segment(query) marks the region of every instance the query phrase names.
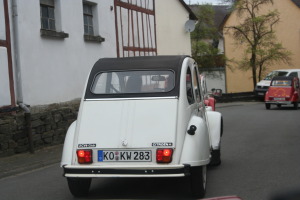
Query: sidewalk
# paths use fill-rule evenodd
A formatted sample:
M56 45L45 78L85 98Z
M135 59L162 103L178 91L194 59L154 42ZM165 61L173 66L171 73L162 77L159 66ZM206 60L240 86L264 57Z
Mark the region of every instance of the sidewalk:
M0 158L0 179L10 176L40 168L51 165L52 164L58 163L60 162L62 153L63 145L57 145L55 146L47 147L40 150L37 150L34 154L26 153L16 155L8 157Z

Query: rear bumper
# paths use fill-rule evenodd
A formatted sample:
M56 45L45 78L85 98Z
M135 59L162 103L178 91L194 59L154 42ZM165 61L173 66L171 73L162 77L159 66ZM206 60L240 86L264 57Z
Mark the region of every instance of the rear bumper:
M65 177L91 178L102 177L182 177L190 175L190 165L183 165L161 166L157 167L151 166L136 167L128 166L109 166L111 167L103 166L80 166L64 165L63 168Z
M271 104L276 104L287 105L292 104L295 102L287 101L267 101L264 103Z

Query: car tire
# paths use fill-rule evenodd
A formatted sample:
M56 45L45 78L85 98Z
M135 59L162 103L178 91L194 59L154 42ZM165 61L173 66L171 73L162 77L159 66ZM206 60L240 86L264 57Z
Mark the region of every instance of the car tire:
M221 163L221 150L219 149L217 150L212 150L211 155L211 160L209 164L211 166L219 166Z
M294 109L297 110L298 108L298 102L295 102L294 105Z
M73 196L76 197L84 197L88 195L89 190L91 183L91 178L67 178L69 189Z
M268 111L271 107L271 104L266 103L265 106Z
M202 166L194 167L191 167L191 187L192 195L196 198L203 198L205 194L206 190L206 174L207 168L206 170L206 165Z

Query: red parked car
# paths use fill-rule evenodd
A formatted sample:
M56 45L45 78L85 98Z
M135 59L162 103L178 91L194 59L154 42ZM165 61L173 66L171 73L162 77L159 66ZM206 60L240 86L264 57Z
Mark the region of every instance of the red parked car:
M270 109L272 104L277 105L277 107L281 107L283 105L293 105L294 109L298 109L298 103L300 102L300 98L299 94L300 92L299 83L299 79L296 77L274 77L271 82L271 84L265 96L265 105L266 109Z

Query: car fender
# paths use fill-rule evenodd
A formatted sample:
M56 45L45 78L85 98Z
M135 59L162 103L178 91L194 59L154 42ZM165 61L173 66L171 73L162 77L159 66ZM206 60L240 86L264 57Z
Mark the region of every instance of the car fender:
M182 164L188 164L191 166L196 166L207 165L210 161L210 148L208 130L206 122L200 117L196 116L193 116L190 120L187 127L186 134L182 151L181 158L180 160ZM196 126L196 130L194 135L189 134L188 132L189 128L193 125Z
M215 105L216 101L215 98L209 97L208 102L209 100L209 106L211 106L213 111L215 111Z
M209 129L211 141L211 146L213 150L217 150L220 149L221 139L223 127L222 121L222 117L221 113L213 111L207 111L207 116L209 125Z
M76 127L77 121L74 121L70 126L68 129L65 139L64 146L63 145L63 150L61 162L61 167L65 165L70 165L72 161L73 149L74 142L74 138Z

